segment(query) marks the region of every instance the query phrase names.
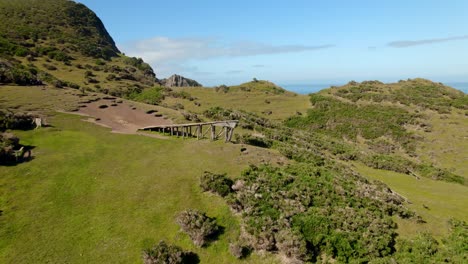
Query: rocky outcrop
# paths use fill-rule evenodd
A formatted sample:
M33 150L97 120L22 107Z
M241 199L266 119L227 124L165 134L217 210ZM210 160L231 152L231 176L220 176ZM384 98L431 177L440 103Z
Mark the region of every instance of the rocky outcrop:
M160 80L161 85L168 87L198 87L202 86L201 84L194 80L175 74L167 78Z

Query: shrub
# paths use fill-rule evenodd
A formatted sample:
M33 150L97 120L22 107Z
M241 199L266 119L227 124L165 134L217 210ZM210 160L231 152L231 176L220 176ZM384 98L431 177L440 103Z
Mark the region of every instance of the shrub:
M231 187L233 185L233 181L225 176L227 175L225 174L216 174L209 172L205 171L201 177L200 180L200 187L205 191L210 191L219 195L223 197L227 196L232 190Z
M249 250L250 251L248 247L239 243L240 242L236 242L234 243L230 243L229 246L229 250L232 255L238 259L240 259L245 257L249 254Z
M180 226L183 231L188 234L196 246L202 247L206 244L209 237L217 234L219 230L218 226L215 219L210 217L206 216L206 214L196 210L190 209L180 213L177 217L176 221Z
M237 143L246 144L259 147L265 148L269 148L271 147L273 143L270 139L263 137L259 137L248 134L243 134L245 135L236 136L236 141Z
M18 113L14 113L10 111L6 111L0 110L0 131L4 131L7 129L17 129L26 130L34 128L33 119L34 121L34 116L27 114Z
M84 77L86 78L90 77L94 77L95 76L92 71L87 70L86 72L85 70Z
M168 245L165 241L160 241L157 245L152 248L143 251L143 264L174 264L187 263L187 258L195 253L187 252L183 251L180 247L172 245Z
M109 81L111 81L116 79L116 75L114 74L110 74L105 78Z
M303 237L299 232L294 232L289 229L285 229L280 231L275 237L276 239L276 245L279 251L286 255L289 258L299 260L307 260L307 253L306 242Z
M413 170L414 164L408 160L405 159L398 156L392 155L387 155L382 154L378 155L373 155L362 159L363 163L368 166L376 169L380 169L393 171L408 174Z
M128 96L129 98L130 99L146 103L155 105L161 102L164 98L163 89L160 87L153 87L155 88L143 89L145 90L138 89L133 92Z

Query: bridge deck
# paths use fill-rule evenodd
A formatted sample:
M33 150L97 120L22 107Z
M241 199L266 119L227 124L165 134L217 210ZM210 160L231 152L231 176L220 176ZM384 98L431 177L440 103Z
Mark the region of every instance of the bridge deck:
M204 138L207 133L211 130L211 140L216 140L224 131L225 137L225 141L227 142L231 141L234 129L237 125L239 121L237 120L229 120L225 121L218 121L195 123L178 124L166 125L150 126L144 127L139 130L157 131L166 134L185 137L195 137L198 139ZM216 127L221 127L221 131L218 133L216 133ZM204 131L204 127L210 127ZM191 131L193 127L195 131Z

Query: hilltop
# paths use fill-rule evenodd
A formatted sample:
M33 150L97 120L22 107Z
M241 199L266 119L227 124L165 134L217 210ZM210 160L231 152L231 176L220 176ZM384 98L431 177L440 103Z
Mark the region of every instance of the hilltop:
M176 74L173 75L167 78L163 79L160 80L160 83L165 86L170 87L201 87L202 85L196 81Z

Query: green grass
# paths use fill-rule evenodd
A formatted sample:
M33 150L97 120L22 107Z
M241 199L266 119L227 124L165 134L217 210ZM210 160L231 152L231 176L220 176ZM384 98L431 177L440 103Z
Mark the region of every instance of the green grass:
M25 132L15 131L23 143L36 146L33 151L35 158L29 162L10 167L0 167L0 210L4 211L0 219L0 263L141 263L141 251L163 239L197 253L203 263L232 263L237 261L228 252L228 243L236 238L239 224L221 198L202 192L198 186L199 176L206 170L218 173L227 172L229 176L237 176L249 161L241 156L240 146L218 142L175 139L158 139L135 135L110 134L107 129L79 121L80 117L63 114L59 114L50 120L54 127ZM218 241L203 249L196 248L185 234L180 233L173 219L178 212L188 208L194 208L206 211L209 216L217 217L219 223L226 228ZM268 255L264 257L253 255L248 260L257 263L272 263L277 259Z
M413 210L421 216L428 223L422 224L418 224L413 221L405 220L398 218L396 219L398 226L398 233L404 237L411 237L415 235L419 232L427 231L438 237L440 237L447 234L449 226L448 221L451 218L468 221L468 188L459 184L430 180L432 179L422 178L418 180L414 177L408 175L387 171L374 169L355 163L356 168L363 176L381 181L388 185L394 191L410 200L409 208ZM429 207L426 210L423 205Z
M427 133L419 133L425 138L421 143L418 149L418 153L422 156L423 159L433 163L468 179L468 129L468 119L461 111L455 110L448 114L440 116L438 115L430 115L431 132Z
M297 112L305 113L310 106L309 98L305 95L301 95L289 92L279 93L275 93L253 88L248 91L235 88L230 89L226 94L221 91L216 92L214 88L190 87L192 88L172 88L178 92L182 91L186 92L196 99L192 101L185 99L167 97L163 102L170 106L179 103L184 106L184 110L196 113L202 113L209 108L219 106L226 109L238 109L259 114L260 116L275 120L282 120L293 115ZM201 106L195 105L195 102L199 102ZM270 115L264 113L269 111L271 111Z

